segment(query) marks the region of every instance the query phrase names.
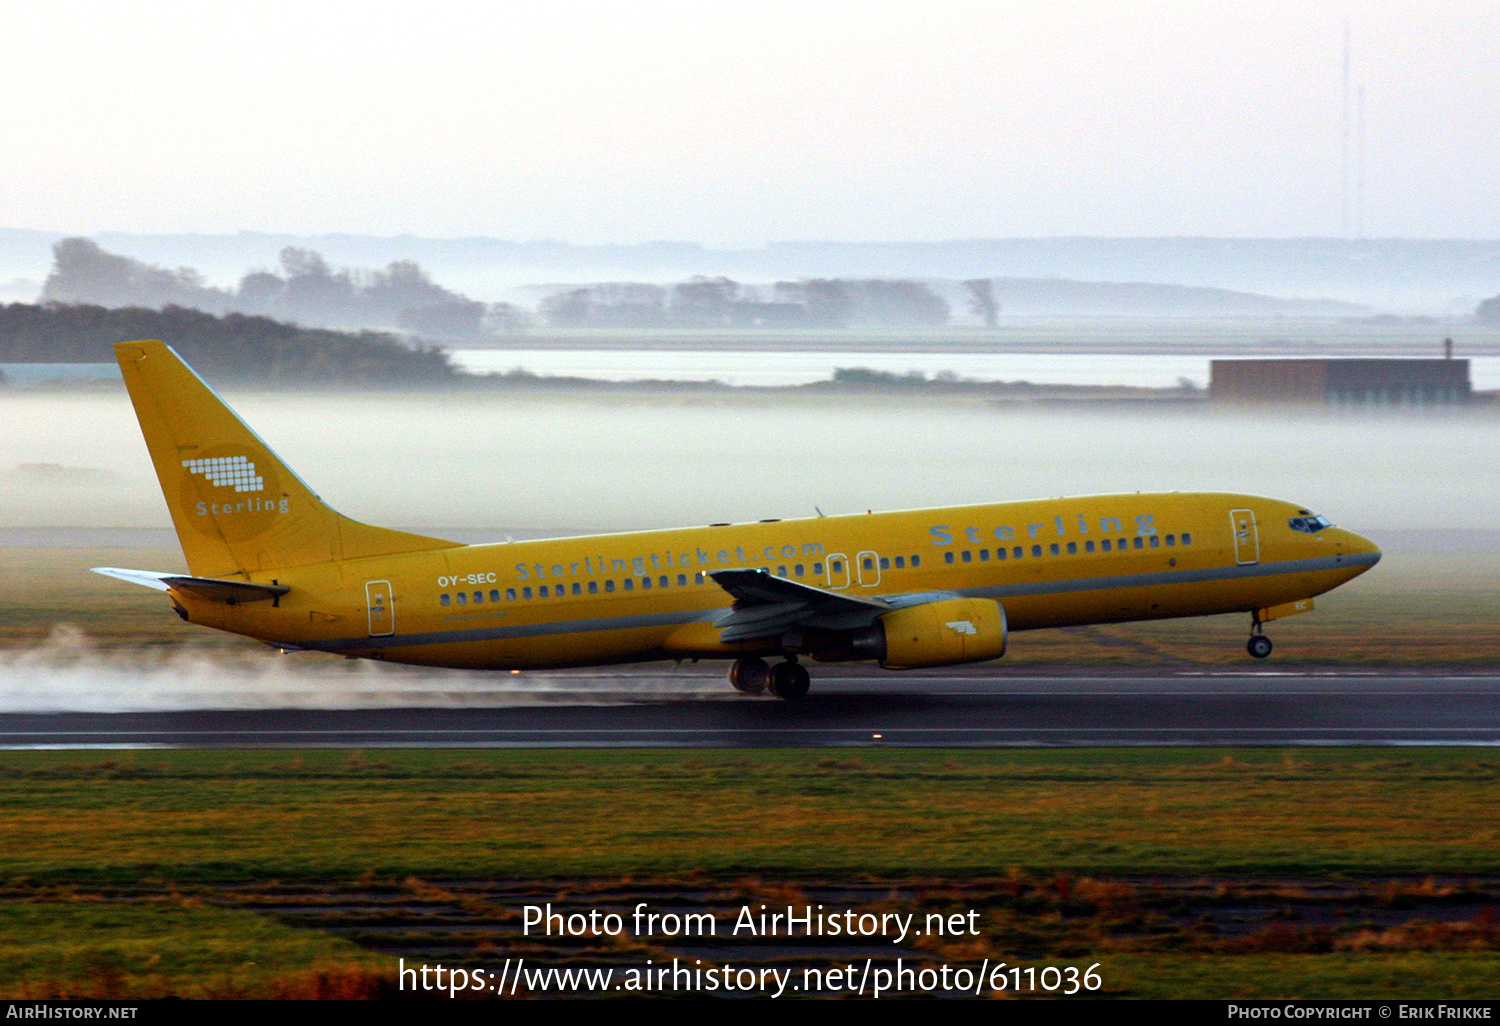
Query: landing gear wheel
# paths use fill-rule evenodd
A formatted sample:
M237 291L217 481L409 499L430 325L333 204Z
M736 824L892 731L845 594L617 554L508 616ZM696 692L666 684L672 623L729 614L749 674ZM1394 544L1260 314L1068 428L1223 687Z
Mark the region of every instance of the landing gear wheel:
M732 663L729 673L729 681L735 689L745 694L758 695L765 691L770 681L771 671L766 661L757 657L737 659Z
M1253 658L1264 659L1271 654L1273 647L1272 641L1264 635L1257 634L1250 637L1247 643L1247 651Z
M806 668L797 663L783 662L770 669L770 689L777 697L790 701L804 697L810 689L810 676Z

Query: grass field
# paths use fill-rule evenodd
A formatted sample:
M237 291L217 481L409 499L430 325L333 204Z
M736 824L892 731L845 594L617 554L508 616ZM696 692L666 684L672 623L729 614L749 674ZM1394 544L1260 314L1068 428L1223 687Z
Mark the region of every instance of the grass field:
M1101 961L1112 994L1131 996L1483 996L1500 966L1500 818L1493 801L1500 761L1484 749L1320 750L867 751L846 759L815 751L488 751L276 752L0 752L0 996L41 996L47 993L389 994L396 956L479 967L516 953L555 964L614 965L680 953L669 946L522 941L515 925L523 901L628 910L637 899L675 907L728 908L739 902L842 902L865 909L982 910L982 937L882 951L960 965L986 957L1022 964ZM832 956L809 944L763 957L773 964L820 964ZM742 945L696 955L754 963L755 951Z
M150 877L204 881L344 879L363 875L475 878L608 877L635 873L996 876L1011 868L1093 875L1368 877L1409 873L1500 876L1500 816L1494 800L1500 760L1486 749L1330 750L1100 750L867 751L841 759L816 750L668 751L387 750L375 755L333 751L279 752L0 753L0 879L136 881Z

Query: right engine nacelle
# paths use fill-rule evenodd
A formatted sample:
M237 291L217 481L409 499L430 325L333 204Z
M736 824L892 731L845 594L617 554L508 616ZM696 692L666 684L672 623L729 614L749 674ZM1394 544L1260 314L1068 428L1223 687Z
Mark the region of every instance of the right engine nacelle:
M884 635L884 655L880 662L886 669L905 669L990 660L1004 655L1007 641L1007 624L1004 609L998 602L982 599L949 599L895 610L880 617Z

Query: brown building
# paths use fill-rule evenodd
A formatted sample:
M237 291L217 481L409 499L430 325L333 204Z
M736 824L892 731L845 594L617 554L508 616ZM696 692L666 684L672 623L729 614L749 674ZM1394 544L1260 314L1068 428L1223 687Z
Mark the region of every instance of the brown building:
M1374 359L1258 359L1212 361L1209 400L1214 403L1323 405L1339 408L1385 408L1451 406L1469 402L1472 392L1468 359L1414 359L1378 358Z

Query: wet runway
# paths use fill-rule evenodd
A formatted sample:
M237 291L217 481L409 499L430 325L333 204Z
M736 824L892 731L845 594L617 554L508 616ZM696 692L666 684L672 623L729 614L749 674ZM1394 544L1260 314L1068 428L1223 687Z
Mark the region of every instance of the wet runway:
M916 675L865 675L855 670L815 678L814 692L799 703L741 696L705 677L695 690L637 670L547 675L535 691L522 687L463 702L378 708L197 710L162 712L0 713L0 747L520 747L683 746L730 747L803 746L1019 746L1500 744L1500 675L1441 673L1154 672L1142 674L1028 676L964 668Z

